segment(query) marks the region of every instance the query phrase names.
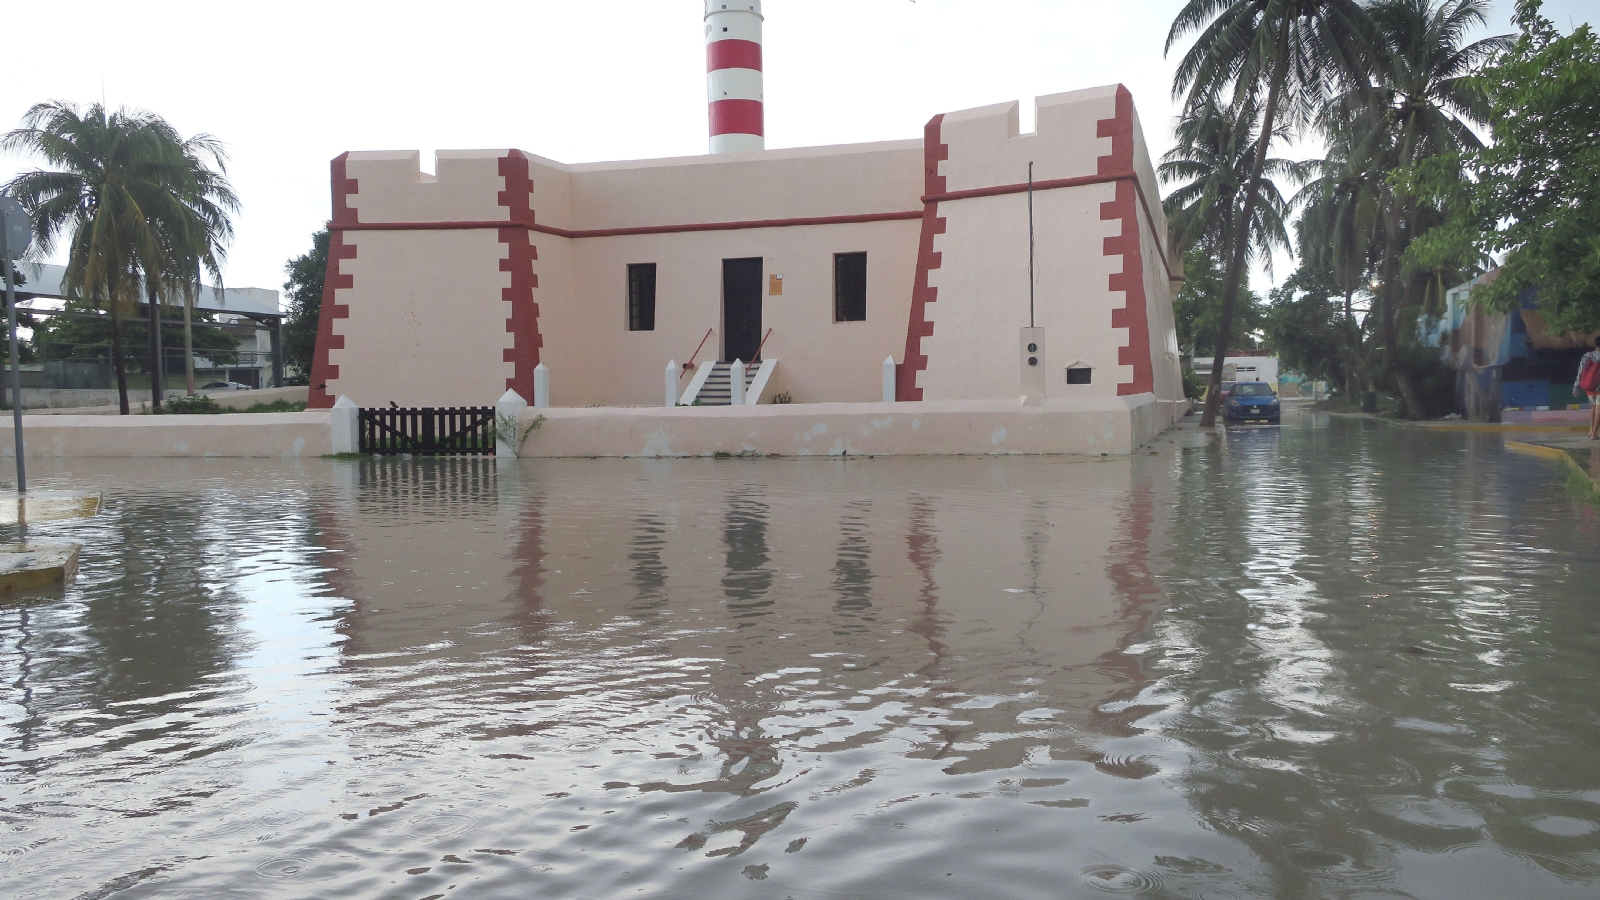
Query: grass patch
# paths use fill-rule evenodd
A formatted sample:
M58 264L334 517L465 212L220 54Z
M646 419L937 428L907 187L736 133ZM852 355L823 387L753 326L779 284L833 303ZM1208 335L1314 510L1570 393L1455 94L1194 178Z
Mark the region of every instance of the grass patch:
M1589 475L1585 474L1580 467L1573 465L1565 467L1567 474L1565 483L1567 490L1580 499L1591 504L1600 505L1600 489Z

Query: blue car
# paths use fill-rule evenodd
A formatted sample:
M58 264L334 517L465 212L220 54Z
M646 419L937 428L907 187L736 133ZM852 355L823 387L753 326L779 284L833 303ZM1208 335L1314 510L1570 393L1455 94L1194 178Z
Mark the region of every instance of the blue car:
M1279 400L1268 383L1258 382L1240 382L1235 385L1228 395L1225 408L1225 422L1230 423L1254 423L1279 424L1281 420L1281 408Z

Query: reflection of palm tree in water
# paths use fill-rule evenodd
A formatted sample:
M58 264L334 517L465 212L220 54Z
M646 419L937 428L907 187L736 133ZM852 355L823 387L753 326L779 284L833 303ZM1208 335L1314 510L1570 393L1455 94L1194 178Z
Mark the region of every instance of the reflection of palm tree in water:
M197 687L209 676L230 670L237 648L234 638L238 599L208 580L213 545L201 512L208 506L189 497L149 495L128 499L116 522L121 540L107 540L104 545L118 555L112 570L121 572L117 589L90 592L83 619L84 632L93 647L79 658L100 672L98 677L84 681L94 685L98 695L93 702L108 703L137 698L174 696ZM174 708L187 701L173 700Z

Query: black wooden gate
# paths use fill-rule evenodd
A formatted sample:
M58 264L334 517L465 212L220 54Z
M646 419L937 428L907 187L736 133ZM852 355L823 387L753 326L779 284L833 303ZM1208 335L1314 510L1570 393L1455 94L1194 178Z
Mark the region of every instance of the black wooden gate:
M362 408L359 412L359 449L361 453L430 455L493 455L495 451L494 407L426 408L391 408Z

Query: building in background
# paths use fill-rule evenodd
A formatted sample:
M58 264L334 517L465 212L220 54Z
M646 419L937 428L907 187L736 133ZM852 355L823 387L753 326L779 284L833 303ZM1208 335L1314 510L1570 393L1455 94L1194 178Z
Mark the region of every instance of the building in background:
M1279 361L1266 350L1230 350L1224 360L1223 382L1265 382L1273 385L1276 390L1280 384ZM1192 370L1203 379L1210 379L1213 358L1193 359Z
M1493 282L1497 269L1447 291L1444 315L1418 319L1418 339L1426 346L1439 348L1441 360L1456 372L1456 406L1466 418L1477 421L1517 423L1564 422L1587 424L1589 404L1572 396L1579 359L1594 346L1594 334L1552 334L1536 304L1537 289L1526 290L1519 297L1519 308L1508 312L1492 312L1469 303L1474 288Z
M279 386L283 381L280 333L283 317L279 291L259 288L218 288L203 284L194 309L196 315L214 317L204 325L221 329L238 342L229 353L233 360L214 359L197 350L195 361L197 383L228 381L255 387ZM36 340L34 346L37 357L32 378L25 379L25 386L54 390L114 390L115 384L110 362L72 357L74 348ZM18 267L26 282L17 292L19 308L39 318L63 315L98 318L105 314L97 311L66 311L62 282L66 267L48 264L24 263ZM163 355L167 361L168 387L182 387L183 345L169 340L174 327L182 328L182 307L166 306L163 310ZM129 341L125 346L126 357L144 367L150 355L146 343ZM130 315L130 320L148 320L149 308L146 304ZM148 389L147 375L136 379L144 389ZM181 380L174 384L169 373L176 373Z

